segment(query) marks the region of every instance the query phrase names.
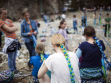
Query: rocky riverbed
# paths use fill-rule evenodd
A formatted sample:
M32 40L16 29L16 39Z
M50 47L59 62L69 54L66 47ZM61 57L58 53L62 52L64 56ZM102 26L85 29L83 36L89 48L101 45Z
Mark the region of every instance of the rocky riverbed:
M60 22L59 20L55 20L54 22L49 23L45 23L41 20L43 19L38 19L38 21L39 21L41 25L39 29L38 27L39 32L38 36L37 43L42 43L43 45L44 43L45 47L46 54L51 54L55 52L53 51L52 48L50 41L49 41L52 35L58 31L58 27ZM68 42L69 50L72 51L73 51L74 48L78 47L81 42L85 41L85 39L82 34L84 29L79 27L81 26L81 12L76 12L72 13L68 13L67 16L66 20L68 28L69 28L69 32L70 31L73 33L73 29L72 28L73 24L72 23L74 13L77 16L78 20L78 31L79 33L77 34L68 34L68 38L69 38ZM31 70L29 70L27 64L29 60L29 53L24 44L23 37L19 34L21 34L20 31L21 31L20 27L20 23L16 22L14 22L14 25L18 26L19 30L16 33L20 42L21 42L22 47L20 51L18 51L18 55L16 61L18 71L19 69L22 73L21 72L22 76L24 74L31 74ZM107 41L111 46L111 38L104 38L103 36L104 32L103 34L103 28L100 28L100 26L98 26L98 18L97 19L97 24L96 28L94 25L96 32L96 34L98 38L104 41L106 48L105 54L106 54L109 61L111 61L111 49L109 45L108 46ZM7 61L7 55L2 53L0 53L0 72L6 70L8 70ZM93 13L87 13L88 21L88 25L93 26ZM111 83L111 81L108 80L111 80L111 71L108 71L107 69L107 79L108 83ZM28 76L30 77L24 78L26 79L28 83L32 83L32 76ZM102 12L102 23L104 23L105 14L108 12ZM2 39L2 44L4 44L4 35ZM99 12L97 12L98 17L99 15ZM54 16L50 17L53 18L54 18ZM43 41L41 42L41 40L45 40ZM18 83L20 83L19 81Z

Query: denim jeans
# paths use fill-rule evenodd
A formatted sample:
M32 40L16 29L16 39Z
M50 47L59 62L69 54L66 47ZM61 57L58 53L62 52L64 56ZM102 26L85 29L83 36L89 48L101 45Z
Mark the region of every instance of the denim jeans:
M34 45L32 41L31 41L28 43L25 42L25 44L29 52L30 57L33 56L37 55L36 54L34 46L33 48Z
M10 71L12 71L16 70L16 59L17 53L17 49L13 52L7 52L8 54L8 66Z
M87 27L87 18L85 24Z
M96 25L96 18L94 18L94 23L92 24Z
M77 27L74 26L74 30L77 34L78 32L78 31Z

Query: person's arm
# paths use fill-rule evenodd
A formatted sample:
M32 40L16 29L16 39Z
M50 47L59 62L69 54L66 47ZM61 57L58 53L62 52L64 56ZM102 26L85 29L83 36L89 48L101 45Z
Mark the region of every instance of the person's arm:
M32 59L30 59L30 64L33 65Z
M11 27L9 27L5 24L1 27L3 28L8 32L14 32L18 30L19 29L15 26Z
M21 22L21 18L17 21L20 22Z
M44 62L43 63L38 72L38 79L42 78L42 77L47 73L48 69Z
M21 35L24 36L28 36L28 32L25 32L24 34L24 24L21 24Z
M110 25L111 23L111 17L110 19Z
M76 52L77 57L80 58L82 55L82 51L78 48Z

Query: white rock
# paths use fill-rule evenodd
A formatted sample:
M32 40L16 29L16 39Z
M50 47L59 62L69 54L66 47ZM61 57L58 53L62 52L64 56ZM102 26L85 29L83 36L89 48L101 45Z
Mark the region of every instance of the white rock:
M21 63L17 63L16 65L18 70L19 70L26 67L27 65L27 63L19 62Z
M28 52L28 50L23 50L23 54L27 54Z
M24 63L24 59L20 59L19 58L18 63L22 63L20 62Z
M24 57L24 55L20 55L19 58L19 59L23 59Z

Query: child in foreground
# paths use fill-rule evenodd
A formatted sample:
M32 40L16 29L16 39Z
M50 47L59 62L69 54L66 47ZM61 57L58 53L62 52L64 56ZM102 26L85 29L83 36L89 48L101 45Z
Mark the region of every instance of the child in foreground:
M73 17L73 27L74 31L78 33L77 24L78 24L77 21L78 20L75 14Z
M33 82L35 83L39 83L37 73L38 75L38 71L42 64L44 60L48 58L49 56L50 55L45 55L44 53L45 49L44 45L40 44L37 44L35 50L36 51L38 55L34 56L32 56L30 60L30 64L34 66L32 73L32 74L34 77L33 78ZM49 77L46 73L42 78L42 83L50 83L50 74Z
M78 61L79 61L76 55L74 54L76 53L71 52L67 52L65 46L65 41L64 37L60 34L54 34L51 38L51 42L52 46L56 53L53 54L48 57L48 58L43 64L39 70L38 74L38 78L42 78L46 73L49 69L51 72L51 83L81 83L80 78L79 70L78 65Z

